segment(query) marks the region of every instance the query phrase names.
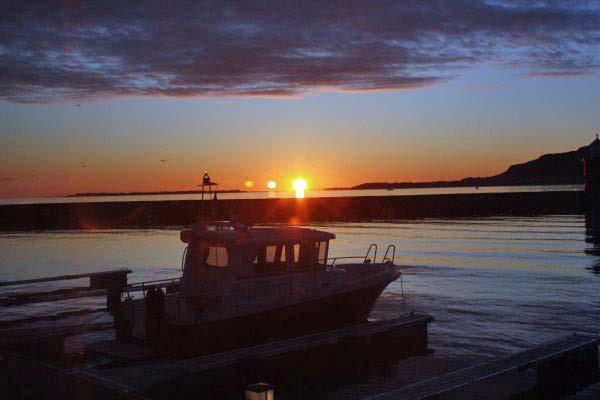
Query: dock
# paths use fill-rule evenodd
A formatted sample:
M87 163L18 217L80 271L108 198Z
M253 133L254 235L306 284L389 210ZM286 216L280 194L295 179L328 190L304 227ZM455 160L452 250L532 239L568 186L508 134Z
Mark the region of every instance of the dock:
M89 278L90 282L90 287L94 288L102 286L102 283L108 280L114 280L115 275L124 280L126 284L126 276L132 272L131 270L122 267L122 269L87 273L77 274L73 274L56 276L14 281L0 281L0 287L22 285L38 283L43 283L67 280L72 280Z
M9 346L35 342L43 342L55 338L62 338L108 329L112 329L114 323L103 323L87 324L66 326L31 328L17 329L9 329L0 331L0 347L5 347Z
M346 341L365 339L362 343L352 342L352 349L369 346L368 355L373 348L389 342L389 337L376 339L376 333L383 333L413 324L427 324L431 317L424 315L414 315L380 323L371 323L244 348L211 355L179 360L165 358L152 360L140 365L108 367L85 366L80 368L60 368L14 352L1 351L2 357L15 376L14 380L23 384L34 381L68 399L70 393L85 393L86 399L145 399L157 388L169 388L171 383L200 382L207 384L228 382L232 385L252 382L258 371L269 374L275 384L277 379L289 379L289 375L282 371L282 365L301 365L308 370L313 363L322 364L322 370L339 367L332 363L332 355L346 354L342 362L348 363ZM570 334L518 353L484 362L398 388L387 387L385 393L358 393L351 397L369 400L403 400L477 398L499 387L514 389L510 396L495 396L485 398L506 398L523 393L515 392L514 378L509 375L535 372L528 394L535 398L556 399L573 395L570 399L594 399L600 391L600 384L593 384L598 378L598 348L600 337L586 334ZM501 377L509 373L508 381Z
M104 331L113 329L113 323L96 323L90 324L67 326L10 329L0 330L0 351L7 350L34 357L40 360L51 362L61 362L65 357L65 339L68 337L86 334L92 332Z
M87 352L105 360L113 357L121 361L117 366L96 368L94 364L75 368L63 368L35 358L33 354L24 354L9 348L0 349L1 358L5 361L11 381L18 387L35 385L39 390L59 394L64 398L71 398L73 393L85 393L86 399L142 399L145 392L171 381L183 379L187 376L194 376L194 380L206 380L210 382L216 376L235 376L234 382L250 379L253 371L266 371L275 380L290 378L281 365L292 365L315 366L315 372L325 368L338 368L343 364L356 361L360 357L370 357L378 352L384 354L403 354L407 356L424 353L427 349L427 326L434 318L425 314L410 314L390 320L369 322L328 331L261 344L209 355L178 360L171 357L144 350L139 344L129 346L125 343L105 342L88 346ZM124 361L133 361L133 365L119 366ZM136 364L141 358L145 363ZM69 334L75 330L60 333Z
M515 354L500 358L448 373L442 376L422 381L391 391L365 398L369 400L413 400L436 399L486 380L511 372L521 372L534 367L537 371L537 386L542 398L561 398L570 390L574 390L578 384L589 383L598 377L598 346L600 342L600 336L581 334L572 334L542 344L534 348Z
M372 351L376 348L389 352L404 352L408 355L424 353L427 349L427 325L434 320L431 316L424 314L413 314L386 321L370 322L324 332L281 340L209 355L174 361L164 360L138 366L88 371L83 372L88 376L116 383L120 386L127 386L133 391L144 391L163 382L171 380L179 376L193 374L250 363L259 363L263 361L318 350L337 347L338 352L349 347L368 346ZM87 350L97 354L106 351L106 344L88 346ZM116 352L108 351L103 354L108 357L114 355L122 359L124 356L122 347L115 347ZM136 357L140 351L138 347L131 347L132 357Z
M89 285L50 291L18 293L4 293L0 299L0 307L8 307L43 302L75 299L84 297L107 296L107 290L114 286L123 286L127 285L127 277L132 271L126 268L122 268L114 270L57 276L23 280L9 281L0 281L0 288L26 285L70 280L89 279Z

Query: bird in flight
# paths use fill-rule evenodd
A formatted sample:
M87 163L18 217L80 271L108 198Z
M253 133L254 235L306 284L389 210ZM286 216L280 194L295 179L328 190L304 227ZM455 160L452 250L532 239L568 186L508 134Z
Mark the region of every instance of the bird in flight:
M169 160L163 159L161 159L160 162L163 163L167 162Z
M80 163L83 168L87 168L87 164L83 162L80 162Z
M81 107L81 104L75 103L73 104L77 107Z

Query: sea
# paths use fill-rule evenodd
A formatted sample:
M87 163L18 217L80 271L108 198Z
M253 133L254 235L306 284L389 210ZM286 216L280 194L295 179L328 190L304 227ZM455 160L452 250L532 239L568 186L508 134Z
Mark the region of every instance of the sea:
M437 356L452 359L487 359L520 351L565 334L575 332L600 333L600 231L591 218L581 215L534 215L536 216L370 221L306 225L334 233L337 238L330 244L330 257L364 255L371 242L377 244L380 252L390 244L396 245L395 263L401 266L402 279L390 284L378 300L370 317L375 320L392 318L408 311L428 313L436 319L430 326L429 346ZM183 245L179 238L179 226L166 229L124 229L81 231L0 232L0 279L5 281L97 271L126 267L133 271L129 278L131 282L180 277ZM104 310L105 297L31 304L3 309L0 315L0 328L89 323L111 320ZM86 283L70 281L0 288L0 297L16 292L49 290ZM70 339L68 351L79 352L88 341L98 339L100 334L89 334Z

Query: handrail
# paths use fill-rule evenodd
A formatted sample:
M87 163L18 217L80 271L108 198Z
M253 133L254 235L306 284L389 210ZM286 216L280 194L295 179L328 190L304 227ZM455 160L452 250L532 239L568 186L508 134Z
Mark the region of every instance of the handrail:
M371 243L364 257L364 263L367 263L368 257L370 253L372 248L374 248L374 254L373 258L372 263L375 263L376 262L377 250L377 244L373 243Z
M342 257L335 257L331 258L331 256L329 259L331 262L330 266L334 266L335 262L340 259L364 259L364 257L362 256L344 256Z
M395 255L395 249L396 251L395 245L388 245L386 251L382 260L382 264L386 262L386 260L391 262L392 264L394 263ZM391 258L388 258L388 253L390 249L392 249L392 253Z
M364 257L362 256L352 256L334 257L330 257L328 266L334 267L337 260L344 259L363 259L363 263L367 263L369 259L369 255L373 252L373 258L372 263L376 263L377 249L377 244L372 243L369 247ZM384 263L388 261L394 263L395 257L395 253L396 249L395 245L388 245L388 246L381 262ZM391 255L389 254L391 250Z
M174 281L178 281L182 278L180 277L176 277L178 278L169 278L153 280L146 281L140 282L134 282L122 287L125 290L130 290L141 285L145 285L165 283L173 283Z
M156 288L169 287L174 286L180 283L181 278L170 278L158 280L147 281L136 283L125 286L121 289L121 293L127 293L128 295L132 292L142 291L144 298L146 289L152 288Z

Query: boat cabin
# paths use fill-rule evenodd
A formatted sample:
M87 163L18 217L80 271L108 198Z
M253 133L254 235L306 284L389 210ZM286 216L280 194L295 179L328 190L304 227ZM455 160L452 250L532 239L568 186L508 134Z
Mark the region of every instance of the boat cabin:
M265 274L278 274L297 271L304 271L314 268L324 268L327 264L329 240L336 238L334 234L312 229L291 227L265 228L247 228L242 225L238 226L227 223L215 223L211 224L195 224L188 230L181 231L181 240L187 244L183 262L183 296L192 295L191 291L213 291L226 282L235 279L265 277Z
M285 228L237 228L223 223L211 225L194 226L189 230L181 231L181 240L188 245L184 260L184 268L205 269L217 268L222 269L229 268L234 275L250 275L258 273L308 268L318 265L326 265L330 240L335 238L334 234L313 229L289 227Z

